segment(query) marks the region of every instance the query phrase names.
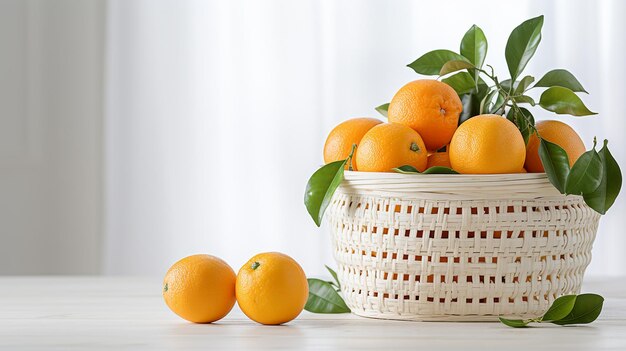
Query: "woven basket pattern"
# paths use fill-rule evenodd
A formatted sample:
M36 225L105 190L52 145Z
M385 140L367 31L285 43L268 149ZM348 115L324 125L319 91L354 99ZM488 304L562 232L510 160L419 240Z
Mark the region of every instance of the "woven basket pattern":
M355 314L378 318L412 320L495 320L498 315L533 317L543 314L554 300L561 295L579 292L584 272L591 259L591 250L600 215L585 205L581 197L560 195L543 174L495 175L474 176L468 175L409 175L382 173L346 172L345 179L336 192L326 214L330 224L339 277L346 302Z

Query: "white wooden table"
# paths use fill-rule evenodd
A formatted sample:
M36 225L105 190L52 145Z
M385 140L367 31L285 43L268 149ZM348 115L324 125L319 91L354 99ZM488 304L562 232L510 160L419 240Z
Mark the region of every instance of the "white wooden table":
M161 279L117 277L0 277L0 350L41 349L54 350L96 349L111 350L128 349L132 350L179 349L220 350L284 349L341 350L349 349L368 350L392 349L425 350L480 350L497 349L533 351L539 349L562 350L626 350L626 278L589 279L583 290L602 294L606 299L603 312L599 320L587 326L561 327L549 325L527 329L512 329L498 323L403 322L366 319L347 314L341 315L316 315L305 312L297 319L284 326L261 326L247 319L236 307L226 318L215 324L198 325L185 322L169 311L161 299Z

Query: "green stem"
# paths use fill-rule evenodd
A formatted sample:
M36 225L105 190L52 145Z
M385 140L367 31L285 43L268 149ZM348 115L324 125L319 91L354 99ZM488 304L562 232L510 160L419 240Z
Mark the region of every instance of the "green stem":
M353 171L352 162L353 155L357 147L357 144L353 144L352 147L350 154L349 154L346 162L347 162L349 167L348 169L349 171Z

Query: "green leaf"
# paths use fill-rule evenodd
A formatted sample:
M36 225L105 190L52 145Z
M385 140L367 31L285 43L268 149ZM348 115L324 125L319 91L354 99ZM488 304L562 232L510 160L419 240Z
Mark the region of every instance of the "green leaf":
M543 321L550 321L559 320L566 317L573 310L576 299L576 295L565 295L558 298L553 302L551 306L541 319Z
M581 294L576 297L575 303L570 313L562 319L552 321L552 323L560 325L579 324L587 324L592 322L597 319L601 312L604 300L602 296L595 294Z
M389 103L385 103L375 108L375 110L385 117L388 117L388 113Z
M587 193L591 193L599 187L603 178L603 168L602 161L598 153L595 149L595 141L594 143L594 147L580 156L570 170L565 186L565 190L566 194L581 195Z
M529 85L533 82L534 82L534 77L529 75L527 75L519 81L515 87L513 94L515 95L519 95L525 92Z
M548 87L558 86L562 87L567 88L575 92L581 92L588 93L583 87L579 81L575 78L573 74L568 71L564 69L555 69L547 73L536 83L534 87Z
M409 67L413 69L416 73L426 75L439 75L442 67L449 61L454 60L467 60L462 56L449 50L435 50L427 53L423 55L413 62L407 65Z
M497 93L498 95L498 90L492 90L486 95L485 96L480 103L479 108L479 114L483 114L484 113L488 110L488 107L495 96Z
M475 67L481 68L483 64L487 53L488 45L486 37L482 29L475 25L473 25L465 34L460 45L460 53L472 63Z
M474 68L473 64L465 60L452 60L447 62L442 66L442 67L439 73L440 76L444 76L444 75L465 69Z
M413 174L417 173L418 174L420 173L419 170L418 170L412 166L408 165L405 165L395 168L392 169L393 171L404 174Z
M450 168L442 166L434 166L427 169L423 172L420 174L459 174L459 173Z
M530 111L523 107L519 107L520 113L514 108L510 109L507 115L507 119L515 123L518 128L524 139L525 144L527 144L533 131L533 127L535 124L534 116L532 115Z
M504 96L502 92L499 92L495 102L494 103L489 109L489 113L502 115L504 111L504 106L505 102L504 100Z
M589 110L578 96L570 89L558 86L553 86L542 93L540 98L539 105L545 109L559 114L567 114L577 116L595 115L596 113Z
M499 320L504 324L510 327L517 328L526 328L530 322L531 321L524 320L506 319L502 317L499 317Z
M335 282L337 287L340 288L341 288L341 284L340 283L336 272L332 269L326 265L325 266L325 267L331 275L333 278Z
M463 109L459 118L459 125L467 120L472 117L480 114L480 104L487 94L489 90L486 84L481 84L482 81L479 77L479 83L478 88L473 90L468 93L461 96L460 95L463 106Z
M510 79L506 79L502 81L501 80L500 84L503 89L508 92L512 92L514 89L519 83L519 81L515 81L513 84Z
M551 183L563 194L565 193L565 186L568 176L570 170L568 156L566 152L558 145L541 138L540 137L539 155L547 175Z
M344 168L348 160L331 162L325 165L320 168L312 175L307 184L304 198L304 202L308 212L318 227L321 225L322 219L325 211L329 204L333 194L343 179L344 175Z
M349 313L350 310L336 290L329 283L319 279L310 278L307 279L309 287L309 296L304 309L310 312L317 313Z
M508 39L505 50L505 55L512 82L518 77L534 54L541 40L541 31L544 19L543 15L525 21L513 30Z
M441 166L434 166L429 168L422 172L409 165L404 165L397 168L392 169L393 171L404 174L459 174L459 173L450 168Z
M605 214L615 201L621 189L622 181L622 176L620 168L618 164L611 154L608 148L608 141L604 139L604 144L602 149L598 153L602 163L603 173L600 185L592 192L583 194L584 199L587 204L596 211L601 214Z
M447 84L453 88L457 93L459 95L465 94L469 92L476 87L476 83L472 77L468 72L460 72L443 79L442 78L442 82Z
M535 106L536 104L534 100L534 99L529 96L525 95L521 95L512 99L517 103L528 103L532 106Z

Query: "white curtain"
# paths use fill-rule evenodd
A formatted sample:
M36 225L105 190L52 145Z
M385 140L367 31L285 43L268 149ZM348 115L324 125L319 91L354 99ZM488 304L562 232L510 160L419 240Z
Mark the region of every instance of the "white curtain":
M134 1L110 0L107 15L105 134L106 203L104 272L110 274L161 274L178 258L201 251L222 257L236 269L255 253L269 250L285 252L300 261L308 275L323 274L323 263L333 265L328 230L316 228L303 205L304 186L310 174L322 163L321 151L326 134L338 121L357 116L377 116L372 107L388 101L400 86L418 76L405 66L424 52L436 48L456 49L464 32L475 22L483 28L489 40L488 60L505 76L504 47L510 30L526 18L546 14L543 41L527 71L537 77L551 68L566 68L574 72L591 94L583 100L601 115L589 118L560 117L537 111L536 118L564 118L576 127L589 147L594 135L608 139L618 161L626 168L624 101L626 74L623 63L626 3L618 1L443 1L256 1ZM626 244L624 208L624 195L602 221L590 274L626 274Z

